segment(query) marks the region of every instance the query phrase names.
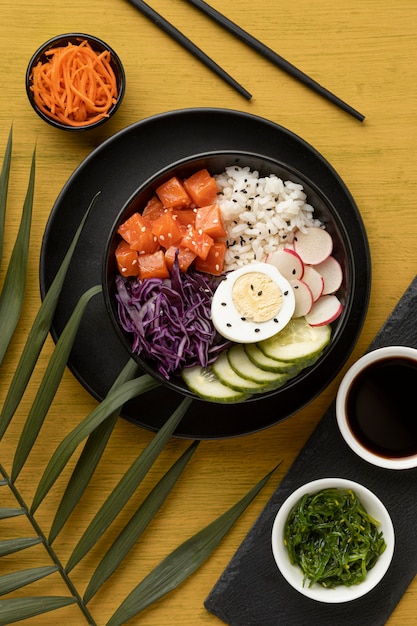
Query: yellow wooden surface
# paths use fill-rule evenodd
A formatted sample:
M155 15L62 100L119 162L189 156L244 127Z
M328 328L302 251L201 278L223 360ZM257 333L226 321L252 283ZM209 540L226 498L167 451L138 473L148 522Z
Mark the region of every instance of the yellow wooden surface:
M41 242L47 219L61 188L79 163L102 141L129 124L157 113L187 107L225 107L257 114L285 126L315 146L341 174L359 206L368 233L373 262L373 281L369 311L361 335L348 364L362 354L416 273L417 117L417 5L414 0L281 1L213 0L213 5L367 116L363 125L290 78L181 0L151 0L152 6L187 34L253 94L253 101L246 101L135 10L126 0L99 0L47 3L36 0L0 0L0 155L3 151L12 124L14 143L4 258L9 258L19 222L33 147L37 149L36 185L26 301L20 323L0 373L0 397L1 403L39 303L38 265ZM258 434L226 441L203 442L164 510L117 573L90 604L98 625L104 624L118 604L145 574L181 541L218 516L282 459L282 465L272 480L205 565L181 587L131 622L151 626L219 624L219 620L203 608L204 600L334 396L342 371L313 404L287 421ZM34 50L47 38L69 31L89 32L105 39L121 56L127 75L127 93L117 117L93 135L63 133L42 122L31 110L24 89L25 66ZM121 418L118 423L92 485L55 546L63 560L100 502L152 436ZM70 373L66 373L45 425L18 484L28 501L45 460L58 443L96 404ZM53 346L48 340L33 381L1 446L0 462L9 470L14 445ZM82 590L102 545L108 545L133 510L133 502L73 575L76 585ZM417 623L417 587L414 581L389 620L389 626L410 626ZM30 620L30 624L85 624L75 607ZM152 480L159 477L185 447L186 441L172 440L152 470ZM41 527L47 529L64 483L61 479L37 513ZM64 592L58 576L47 584L36 583L36 593ZM36 565L40 547L17 556L22 567ZM14 524L1 522L2 537L13 535Z

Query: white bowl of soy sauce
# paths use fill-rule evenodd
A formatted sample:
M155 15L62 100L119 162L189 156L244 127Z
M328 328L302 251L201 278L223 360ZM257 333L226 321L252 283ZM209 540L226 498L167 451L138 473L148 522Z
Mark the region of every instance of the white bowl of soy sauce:
M417 422L415 406L417 383L417 349L404 346L388 346L368 352L351 366L342 380L336 396L336 415L338 426L345 441L356 454L371 464L384 468L397 470L408 469L417 467Z

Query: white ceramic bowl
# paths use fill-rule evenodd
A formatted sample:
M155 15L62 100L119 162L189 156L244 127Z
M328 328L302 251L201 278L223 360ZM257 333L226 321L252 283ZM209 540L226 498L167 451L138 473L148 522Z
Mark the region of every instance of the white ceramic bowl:
M355 435L349 423L346 410L347 398L354 380L365 369L380 361L392 359L404 359L417 363L417 350L411 347L399 346L388 346L368 352L354 363L346 373L339 387L336 398L336 414L338 426L343 437L348 446L360 457L371 464L388 469L399 470L417 467L417 453L400 456L392 456L377 452L364 445ZM394 381L388 390L403 395ZM371 417L377 420L378 410L375 405L375 411ZM402 436L408 441L411 442L411 438L406 434ZM389 404L385 398L380 400L381 404ZM414 386L411 382L410 393L414 393ZM417 368L416 370L415 382L417 383ZM409 407L405 407L404 411L409 411Z
M272 550L277 565L282 575L292 587L308 598L325 603L339 603L351 601L365 595L379 583L387 571L393 557L395 539L393 525L389 513L378 497L365 487L358 483L343 478L323 478L306 484L299 488L290 495L280 508L275 519L272 530ZM387 547L378 559L374 567L370 570L362 583L348 587L341 585L334 588L325 588L318 584L309 587L307 582L303 585L303 574L299 566L291 564L284 542L284 529L286 521L290 512L303 495L312 494L327 488L337 488L353 490L369 514L379 522Z

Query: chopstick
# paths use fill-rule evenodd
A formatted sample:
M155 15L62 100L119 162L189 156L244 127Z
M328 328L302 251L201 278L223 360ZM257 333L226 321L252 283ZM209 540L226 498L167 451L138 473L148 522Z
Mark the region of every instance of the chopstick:
M143 14L192 54L244 97L249 101L252 96L248 91L189 39L174 26L142 0L128 0L133 5Z
M203 0L185 0L190 4L196 7L212 19L246 43L250 47L255 50L281 69L296 79L361 122L366 118L360 113L314 80L275 52L260 41L209 5Z

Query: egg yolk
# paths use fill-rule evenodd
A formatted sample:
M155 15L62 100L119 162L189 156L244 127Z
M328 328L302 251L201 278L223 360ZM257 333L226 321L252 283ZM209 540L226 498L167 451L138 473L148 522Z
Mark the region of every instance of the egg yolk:
M263 273L259 272L250 272L240 276L234 283L232 293L232 302L242 318L258 323L267 321L275 317L281 309L283 297L282 291L279 287L270 277Z

